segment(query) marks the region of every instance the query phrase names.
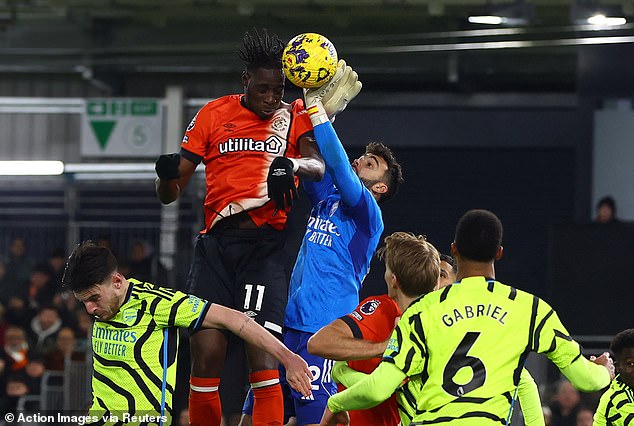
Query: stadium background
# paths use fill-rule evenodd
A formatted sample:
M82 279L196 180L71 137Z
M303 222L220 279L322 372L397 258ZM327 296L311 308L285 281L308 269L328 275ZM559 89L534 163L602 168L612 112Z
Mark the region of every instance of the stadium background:
M287 40L299 32L314 31L326 35L359 74L365 89L336 121L336 127L352 158L371 140L381 140L393 148L403 165L406 181L399 196L383 208L387 233L400 229L425 234L442 251L447 253L456 221L468 208L486 208L498 213L505 226L505 258L498 263L498 278L550 300L572 332L590 347L602 348L615 332L631 326L631 311L634 233L627 222L634 219L634 155L632 98L634 91L634 23L606 30L579 24L575 21L590 4L621 9L630 22L634 17L632 1L565 1L487 2L483 0L321 0L161 1L130 0L113 2L37 0L0 3L0 160L59 160L74 164L125 163L142 166L134 173L66 173L60 176L36 177L0 176L0 257L6 257L13 237L26 236L30 258L45 259L54 247L70 248L80 240L109 235L116 252L125 257L133 241L144 239L170 272L156 281L180 288L190 261L193 237L203 223L201 206L204 189L200 178L176 207L162 208L155 196L149 157L93 158L80 156L80 100L88 98L164 98L172 106L182 100L175 122L165 124L161 152L176 151L186 125L205 100L240 91L241 64L236 54L243 32L254 26L268 28ZM529 22L520 26L480 26L467 23L465 17L485 7L511 6L521 5ZM591 226L596 201L606 194L615 197L622 223L610 228ZM363 295L384 291L381 265L374 262ZM297 244L306 210L301 204L294 216L291 241ZM284 99L291 100L301 93L289 86Z

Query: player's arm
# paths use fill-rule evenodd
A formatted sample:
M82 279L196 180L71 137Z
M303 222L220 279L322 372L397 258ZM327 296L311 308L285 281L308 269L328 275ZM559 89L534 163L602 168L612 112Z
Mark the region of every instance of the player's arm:
M313 132L310 131L299 137L298 142L301 158L290 158L282 156L274 158L270 165L267 180L267 191L268 195L274 203L277 210L284 210L291 207L294 203L298 196L296 184L295 176L299 176L305 181L319 181L323 178L325 171L324 161L315 143L313 136Z
M330 397L327 406L332 413L350 410L357 410L371 408L386 400L396 391L407 376L398 367L391 363L385 362L381 362L377 368L370 374L347 389Z
M164 154L160 156L156 162L155 167L158 177L155 182L156 192L160 201L164 204L169 204L178 198L194 173L199 162L195 162L195 159L189 159L185 157L192 157L187 152L184 157L181 153Z
M314 127L316 141L324 159L326 165L326 169L332 178L334 184L341 194L342 199L347 206L356 206L360 200L363 188L362 183L352 168L346 153L331 123L327 121ZM311 121L314 116L311 115Z
M248 316L240 312L218 304L211 304L205 315L201 325L204 328L216 328L227 329L245 341L273 355L286 369L286 377L289 384L292 388L306 396L311 395L311 385L312 375L305 361L300 357L292 352L274 336Z
M538 388L533 378L525 367L521 372L520 381L518 387L518 396L526 426L544 426L545 424Z
M356 383L364 379L368 374L352 369L345 361L336 361L333 365L331 372L332 376L336 383L339 383L343 385L347 388L351 387Z
M589 360L581 355L569 365L560 369L563 375L573 384L575 388L583 392L591 392L598 391L609 385L615 374L613 362L607 352L598 357L593 357Z
M599 357L589 360L582 355L580 345L574 341L560 320L556 312L543 300L536 298L534 303L537 303L537 319L535 323L536 337L536 344L535 351L546 355L560 370L576 389L585 392L593 392L605 388L614 377L614 366L609 354L605 353Z
M355 336L351 327L345 319L349 317L344 317L334 321L318 330L308 341L307 348L309 353L325 358L335 360L350 360L371 358L381 356L385 350L388 341L376 342L365 340L360 335Z
M299 146L301 157L292 159L295 164L296 161L297 167L295 174L299 177L313 181L319 181L323 178L325 171L325 164L318 147L315 142L313 132L309 132L301 136L299 140Z
M344 74L339 79L340 84L334 83L321 88L305 91L306 108L313 126L316 142L325 161L326 168L332 177L335 185L340 192L343 200L348 206L356 206L360 200L363 189L363 185L352 168L346 153L328 117L327 112L322 101L338 91L346 90L349 86L354 93L348 93L354 98L360 89L360 84L357 80L355 73L343 63L343 69L336 71Z

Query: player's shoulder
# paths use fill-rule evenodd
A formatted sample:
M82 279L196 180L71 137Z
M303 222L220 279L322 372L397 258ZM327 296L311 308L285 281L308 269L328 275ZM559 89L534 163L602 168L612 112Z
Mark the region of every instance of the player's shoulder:
M398 306L388 295L385 294L381 295L376 295L370 296L361 301L357 308L354 310L361 314L366 316L374 314L374 312L378 310L383 311L397 312L400 313Z
M146 282L141 282L137 280L133 279L129 279L130 283L133 285L131 293L134 296L138 298L153 299L151 298L172 299L176 293L177 295L177 290L165 287L160 286L152 283Z
M305 105L303 99L299 98L297 98L288 104L293 111L298 113L300 112L305 113ZM286 104L282 101L282 105Z
M201 111L211 111L224 109L229 108L235 108L240 107L240 100L242 95L236 94L230 94L232 95L227 95L208 101L201 109Z

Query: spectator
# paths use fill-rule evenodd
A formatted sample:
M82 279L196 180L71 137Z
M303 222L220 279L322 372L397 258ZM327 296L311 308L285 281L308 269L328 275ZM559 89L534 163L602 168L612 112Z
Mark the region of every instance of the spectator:
M185 407L185 408L181 410L179 415L178 418L178 426L189 426L189 412L188 407Z
M40 307L51 303L56 289L52 283L53 271L51 266L47 263L39 263L31 270L28 286L29 306L34 309L39 309Z
M58 311L62 324L73 328L77 330L77 322L78 320L76 311L80 310L81 308L78 304L77 300L68 292L59 292L54 295L50 304Z
M5 373L8 374L23 371L29 360L29 346L24 329L17 326L9 326L6 331L4 336L5 344L0 350L0 359L4 360L4 365Z
M66 260L66 252L63 248L59 247L53 250L50 255L48 261L49 264L52 269L53 276L52 277L53 288L57 289L60 288L65 266Z
M9 326L9 324L7 320L6 322L5 315L5 309L1 302L0 305L0 347L3 347L5 343L4 336L6 331ZM0 373L1 375L1 370Z
M6 287L9 285L7 280L6 277L6 263L4 260L0 259L0 302L1 302L6 304L8 298L4 295L9 289Z
M581 407L580 394L568 380L562 379L557 386L555 395L553 397L553 401L550 406L553 417L553 426L575 426L576 422L577 414Z
M62 371L64 370L65 360L67 358L74 360L84 360L86 355L76 350L76 340L75 333L71 327L64 327L59 330L55 343L55 348L45 357L45 366L47 370Z
M593 411L590 409L586 407L581 407L577 413L575 426L592 426L593 424Z
M29 395L40 395L41 391L41 385L42 377L45 371L45 366L44 361L41 356L36 356L31 358L25 368L24 373L25 374L24 379L29 391Z
M5 286L2 293L3 300L7 300L12 296L16 295L26 299L28 295L28 284L32 267L34 262L26 255L26 242L24 238L20 237L15 237L12 241L10 247L10 254L9 259L6 265L6 273L4 278Z
M8 300L5 316L8 323L14 325L27 329L30 325L30 323L35 314L34 310L27 305L26 298L22 298L17 296L11 296Z
M76 310L75 313L77 319L76 338L86 340L90 337L93 324L93 317L86 312L83 308Z
M53 306L44 306L31 321L30 329L28 330L32 348L40 354L47 355L55 346L55 341L62 324L58 311Z
M549 406L542 406L542 411L543 413L545 426L553 426L552 413L552 411Z
M10 374L6 379L3 398L0 402L0 412L15 412L16 410L18 401L20 397L28 395L29 391L28 380L26 374L22 373L23 374Z
M166 270L154 254L152 248L146 241L138 240L132 244L129 262L129 272L130 276L140 281L147 282L151 282L159 284L164 284L166 281Z
M601 224L605 224L618 222L616 215L616 204L614 199L610 196L605 196L598 201L596 208L596 216L595 223Z

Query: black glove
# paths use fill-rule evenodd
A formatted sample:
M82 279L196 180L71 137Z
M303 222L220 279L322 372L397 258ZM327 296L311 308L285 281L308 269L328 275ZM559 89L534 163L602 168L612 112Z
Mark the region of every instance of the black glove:
M155 168L157 175L160 179L167 180L171 180L176 179L180 177L179 169L180 157L180 153L174 153L170 154L161 154L155 164Z
M269 169L267 180L267 189L269 197L275 202L276 210L283 210L292 206L294 201L298 196L297 188L295 185L293 168L294 168L293 162L289 159L285 157L276 157L272 162Z

